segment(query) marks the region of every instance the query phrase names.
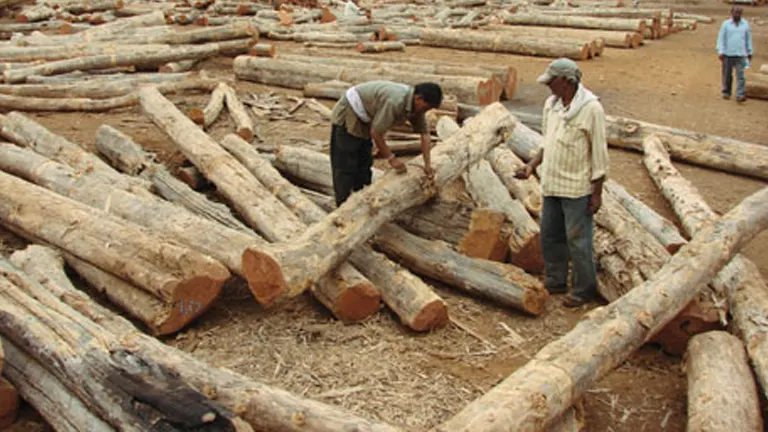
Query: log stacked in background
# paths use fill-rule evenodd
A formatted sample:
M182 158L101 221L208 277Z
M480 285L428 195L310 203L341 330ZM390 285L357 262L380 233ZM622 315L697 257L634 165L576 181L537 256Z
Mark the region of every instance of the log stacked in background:
M597 39L601 39L606 47L623 48L638 48L643 40L642 34L629 31L597 30L593 29L581 29L550 27L501 25L491 25L484 28L488 31L507 32L511 37L526 38L535 38L539 39L564 37L569 39L578 40L582 40L590 43Z
M537 13L527 13L523 12L513 13L503 12L501 16L505 24L557 27L564 27L588 29L593 29L637 32L642 33L647 25L645 19L617 18L603 18L562 15L553 15Z

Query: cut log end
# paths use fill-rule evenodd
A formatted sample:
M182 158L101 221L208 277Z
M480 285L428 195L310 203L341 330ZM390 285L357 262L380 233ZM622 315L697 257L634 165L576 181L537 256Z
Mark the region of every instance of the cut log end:
M544 264L539 235L538 233L529 238L527 242L521 246L510 244L510 249L509 262L521 268L529 273L540 274L544 272ZM510 236L510 243L512 241Z
M514 95L516 90L517 76L517 72L515 68L511 66L507 68L506 78L506 82L504 84L504 91L502 97L505 100L511 100Z
M187 116L196 124L200 125L204 125L205 121L204 111L202 109L198 108L192 108L187 112Z
M502 229L504 222L504 216L496 212L482 209L478 209L472 213L472 217L468 233L462 240L458 247L458 251L463 254L470 257L502 262L506 260L508 249L505 239L502 233Z
M539 289L529 289L524 291L523 304L524 311L536 316L542 312L546 303L549 298L549 293L542 287Z
M413 319L408 325L411 329L422 332L436 329L445 326L448 321L448 313L446 304L442 299L438 299L426 304L418 314Z
M180 330L207 311L221 293L223 283L229 278L229 272L225 270L221 275L196 276L181 283L175 292L172 308L166 316L164 321L152 329L159 335L171 334Z
M276 52L274 44L267 44L259 43L253 46L252 46L248 54L252 56L265 57L275 57Z
M280 297L285 293L285 279L279 261L265 252L251 248L243 251L242 261L243 273L248 284L250 290L258 302L263 306L268 306L274 303Z
M251 128L247 128L243 127L245 128L239 128L237 131L237 135L249 143L253 141L254 135L253 131Z
M487 80L488 81L478 83L477 93L478 105L485 106L499 101L504 90L503 84L499 78L494 76Z
M670 355L680 356L684 354L689 341L694 335L708 331L721 329L718 315L715 309L702 304L697 301L693 301L660 331L651 341L662 346L664 352Z
M336 303L333 313L340 320L344 322L355 322L360 321L374 314L379 310L381 302L381 293L371 283L361 283L345 290Z

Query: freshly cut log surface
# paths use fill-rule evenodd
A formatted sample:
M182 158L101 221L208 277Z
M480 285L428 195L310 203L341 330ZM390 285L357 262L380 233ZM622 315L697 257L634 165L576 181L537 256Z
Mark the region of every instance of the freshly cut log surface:
M652 278L609 305L593 310L566 335L544 347L527 363L483 396L472 402L455 416L433 430L455 432L468 431L543 430L578 400L601 378L625 361L629 356L677 315L737 252L745 244L768 226L768 188L764 188L746 199L718 221L705 227L685 246Z
M343 205L299 236L286 243L268 245L262 249L252 251L258 256L255 268L262 269L255 279L263 280L266 290L271 286L284 287L288 295L296 296L308 288L310 284L336 266L350 253L373 235L383 224L392 220L401 212L428 200L436 191L417 164L422 160L418 157L407 164L410 168L407 174L389 173L358 193L352 195ZM482 110L481 114L465 123L464 127L432 152L432 165L435 171L434 182L438 187L455 178L471 164L484 157L490 149L499 144L514 128L516 121L501 104L494 104Z
M757 389L747 359L744 346L738 338L723 331L713 331L696 335L690 340L686 357L686 370L688 386L687 406L688 420L686 431L701 432L717 430L730 431L760 432L764 430Z

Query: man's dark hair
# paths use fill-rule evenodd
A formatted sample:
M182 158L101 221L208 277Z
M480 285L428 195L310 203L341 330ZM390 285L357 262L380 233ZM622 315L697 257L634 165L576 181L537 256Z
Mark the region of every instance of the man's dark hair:
M420 95L425 102L434 107L438 107L442 104L443 93L441 88L438 84L430 82L417 84L414 88L414 95Z

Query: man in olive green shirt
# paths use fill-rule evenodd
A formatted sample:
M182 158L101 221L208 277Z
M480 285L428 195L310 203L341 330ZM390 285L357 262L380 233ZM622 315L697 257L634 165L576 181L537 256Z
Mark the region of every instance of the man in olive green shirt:
M406 172L406 166L390 151L384 136L392 126L410 121L414 131L421 134L421 148L424 160L424 168L428 175L432 175L429 153L431 142L424 115L428 110L439 107L442 101L442 90L439 85L432 83L422 83L412 87L407 85L386 81L372 81L350 87L334 107L331 118L332 126L330 150L334 190L337 206L342 204L352 192L357 191L371 183L372 175L371 169L373 161L372 149L375 142L379 154L388 160L389 165L400 173Z

